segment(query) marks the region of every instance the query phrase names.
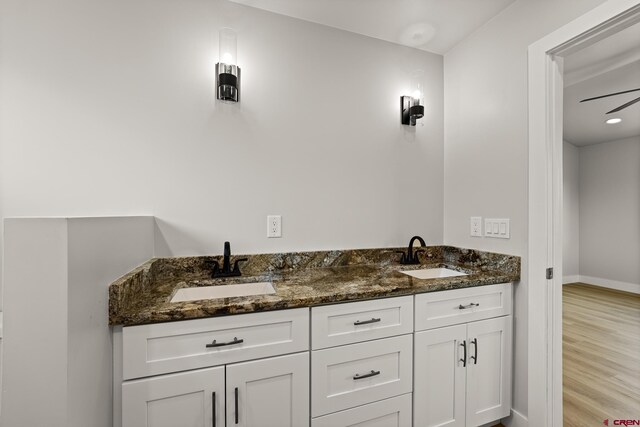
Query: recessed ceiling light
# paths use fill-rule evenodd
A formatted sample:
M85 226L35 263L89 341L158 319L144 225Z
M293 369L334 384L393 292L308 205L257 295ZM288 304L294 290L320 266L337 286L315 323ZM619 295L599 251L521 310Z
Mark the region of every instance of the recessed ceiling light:
M623 120L620 118L613 118L606 120L605 124L616 124L621 122Z

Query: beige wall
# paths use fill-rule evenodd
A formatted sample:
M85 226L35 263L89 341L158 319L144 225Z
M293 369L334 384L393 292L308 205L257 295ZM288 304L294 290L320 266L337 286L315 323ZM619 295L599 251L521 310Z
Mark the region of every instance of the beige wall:
M527 256L528 197L527 193L528 165L527 86L527 49L529 45L601 3L604 0L518 0L473 34L464 40L445 56L445 225L444 240L446 244ZM514 408L525 416L527 411L527 284L525 279L515 288L515 313ZM507 240L469 237L469 220L470 216L511 218L511 239ZM523 275L527 274L527 264L524 258Z

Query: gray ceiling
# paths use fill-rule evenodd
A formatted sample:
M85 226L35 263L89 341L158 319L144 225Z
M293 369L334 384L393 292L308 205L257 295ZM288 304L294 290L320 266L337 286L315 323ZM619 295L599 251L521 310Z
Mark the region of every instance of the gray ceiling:
M640 24L636 24L593 45L573 54L565 59L564 120L564 139L577 146L582 146L631 137L640 136L640 102L633 105L617 113L605 114L609 111L640 96L639 91L582 103L579 100L611 93L640 88ZM617 124L605 124L606 120L614 117L622 118L622 122Z

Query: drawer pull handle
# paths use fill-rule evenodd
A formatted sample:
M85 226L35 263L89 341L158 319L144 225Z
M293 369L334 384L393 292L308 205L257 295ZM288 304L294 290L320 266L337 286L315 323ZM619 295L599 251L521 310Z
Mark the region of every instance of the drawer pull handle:
M474 360L474 365L478 364L477 363L478 349L478 345L477 338L474 338L471 342L474 346L474 356L469 357Z
M238 339L236 336L232 341L219 343L215 340L210 344L206 344L206 348L220 347L225 346L243 343L245 341L242 339Z
M371 370L369 373L361 375L360 374L356 374L353 376L353 380L357 380L371 377L379 375L382 372L378 371Z
M376 323L381 321L381 318L371 318L370 320L360 321L359 320L354 322L354 325L363 325L367 324Z
M474 307L477 307L481 304L477 303L473 303L473 302L467 305L463 305L461 304L457 307L461 310Z
M467 352L466 341L463 341L460 345L462 346L464 351L462 359L459 359L459 361L463 362L463 367L466 367L467 359Z
M238 387L235 387L234 393L234 397L235 403L234 401L235 407L235 424L238 424L239 422L239 416L238 412L239 402L239 396Z

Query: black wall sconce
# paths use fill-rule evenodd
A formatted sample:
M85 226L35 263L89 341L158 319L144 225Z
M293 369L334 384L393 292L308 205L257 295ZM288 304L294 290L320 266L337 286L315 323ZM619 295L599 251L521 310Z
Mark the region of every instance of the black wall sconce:
M240 97L240 75L241 69L237 65L237 37L235 31L229 28L222 28L219 34L219 62L215 65L216 83L216 98L223 101L238 102Z
M406 125L415 126L417 120L423 118L424 114L424 95L422 87L422 72L416 72L412 81L413 92L411 96L401 96L401 124Z

